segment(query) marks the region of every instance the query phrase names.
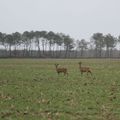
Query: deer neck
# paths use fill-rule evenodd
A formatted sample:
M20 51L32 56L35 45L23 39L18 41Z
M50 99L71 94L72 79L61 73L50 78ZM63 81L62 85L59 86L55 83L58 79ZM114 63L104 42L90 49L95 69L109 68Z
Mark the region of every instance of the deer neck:
M56 71L58 69L57 65L56 67Z
M81 64L79 64L79 68L81 69Z

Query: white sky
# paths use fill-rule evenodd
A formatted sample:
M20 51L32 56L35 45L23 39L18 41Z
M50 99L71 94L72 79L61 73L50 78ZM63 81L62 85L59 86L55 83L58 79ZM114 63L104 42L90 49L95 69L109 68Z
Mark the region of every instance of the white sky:
M101 32L105 34L110 33L115 36L116 36L120 35L120 5L120 0L0 0L0 32L10 33L18 31L19 32L23 32L27 30L29 31L33 30L37 30L41 31L43 30L57 32L61 32L67 34L76 39L80 39L85 38L86 40L90 38L92 34L97 32Z

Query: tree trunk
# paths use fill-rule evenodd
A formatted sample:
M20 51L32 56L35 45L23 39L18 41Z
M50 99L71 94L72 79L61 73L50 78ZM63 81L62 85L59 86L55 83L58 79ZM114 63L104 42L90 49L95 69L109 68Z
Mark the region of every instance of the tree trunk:
M65 58L67 58L68 49L68 45L65 51Z
M9 45L9 57L11 57L11 45Z

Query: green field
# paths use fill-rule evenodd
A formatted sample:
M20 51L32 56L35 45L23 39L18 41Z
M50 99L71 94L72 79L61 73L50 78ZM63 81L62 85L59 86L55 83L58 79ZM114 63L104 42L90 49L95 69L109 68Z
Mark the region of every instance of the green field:
M63 60L49 59L0 59L0 120L120 120L120 60L111 59L80 59L82 60L76 59ZM85 74L81 76L78 66L78 61L82 61L82 66L88 66L92 69L94 76L88 76ZM57 75L54 64L57 63L67 68L69 73L68 77L63 75L64 74Z

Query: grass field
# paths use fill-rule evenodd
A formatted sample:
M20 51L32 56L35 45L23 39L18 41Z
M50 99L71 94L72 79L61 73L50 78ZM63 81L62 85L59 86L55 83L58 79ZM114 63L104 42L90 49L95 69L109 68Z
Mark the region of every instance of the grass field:
M120 60L100 59L81 59L83 60L75 59L77 60L71 59L67 60L67 59L63 60L41 59L0 59L0 120L120 120ZM78 67L78 61L82 61L83 66L88 66L92 69L95 79L89 75L88 77L85 73L82 77ZM59 63L60 65L68 68L69 73L68 77L61 74L58 76L55 70L54 63Z

